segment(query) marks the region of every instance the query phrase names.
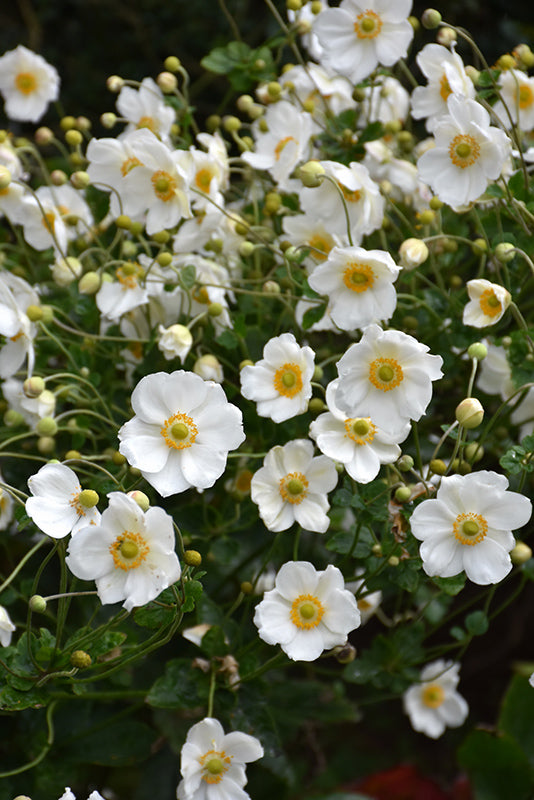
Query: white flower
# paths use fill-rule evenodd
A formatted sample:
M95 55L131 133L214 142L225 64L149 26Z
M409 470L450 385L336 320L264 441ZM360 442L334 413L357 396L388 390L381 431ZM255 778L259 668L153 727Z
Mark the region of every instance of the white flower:
M457 475L443 478L435 498L423 501L415 510L410 521L413 536L422 541L420 552L424 571L430 576L449 577L457 575L463 570L472 582L482 585L497 583L503 579L513 567L509 554L516 542L510 530L522 527L530 518L532 510L531 501L523 495L506 491L508 486L507 478L492 471L478 471L463 476Z
M532 673L529 679L529 683L534 689L534 673Z
M364 143L366 154L363 164L368 170L372 179L378 182L387 181L391 184L391 189L387 191L389 196L405 203L408 197L412 203L412 197L417 191L420 183L416 165L404 159L395 157L393 149L382 139L377 139L372 141Z
M301 215L289 216L283 216L282 223L283 230L291 244L298 246L304 245L310 248L310 253L304 264L309 265L313 268L316 264L325 261L333 247L341 245L340 237L332 235L321 220L309 215Z
M396 308L397 298L393 283L396 279L400 270L388 252L379 250L371 250L367 251L360 247L349 247L343 248L333 247L325 263L318 265L308 279L309 284L317 293L327 295L330 301L329 312L334 323L343 330L349 331L358 328L362 328L378 319L389 320Z
M9 378L2 383L2 391L5 398L8 402L9 408L21 414L28 425L34 427L41 418L53 416L55 409L56 399L54 393L46 389L36 398L29 398L24 394L22 381L13 378Z
M368 483L376 477L382 464L392 463L398 459L401 453L398 443L403 441L411 430L408 422L393 434L386 433L373 423L372 417L358 418L347 417L336 405L335 398L339 381L335 380L329 384L326 391L326 400L329 411L318 416L310 425L310 435L316 442L318 447L325 455L342 463L350 476L359 483Z
M484 339L483 342L487 347L487 355L480 363L480 371L476 383L477 387L487 394L499 394L504 401L514 392L514 385L512 378L511 368L506 355L506 351L504 347L494 345Z
M123 179L132 169L142 164L129 143L129 135L120 140L109 137L98 139L93 138L89 141L86 152L86 156L89 162L87 169L92 184L103 191L111 192L110 199L110 206L111 214L115 217L122 213L124 202L123 198L124 186Z
M305 412L312 394L311 380L314 370L314 352L309 346L300 347L292 333L285 333L277 337L271 338L266 344L263 351L264 358L253 365L246 365L241 371L241 393L247 399L257 401L257 412L259 416L272 418L275 422L281 422Z
M109 505L102 515L100 525L83 527L69 542L66 563L75 576L83 580L95 580L99 597L103 605L123 601L123 607L129 611L134 607L142 606L154 599L165 589L180 578L181 570L175 551L175 538L172 518L160 507L150 507L145 513L133 499L119 492L113 492L108 495Z
M247 782L245 771L245 764L261 758L264 752L259 740L250 735L237 731L226 734L218 720L208 717L193 726L188 732L186 741L181 752L181 773L183 777L177 789L177 800L249 800L249 796L243 789Z
M244 440L241 410L228 402L221 386L204 380L194 373L179 370L172 373L157 372L143 377L132 393L131 402L135 417L124 424L119 431L120 451L132 465L140 470L147 481L164 497L192 488L205 489L211 487L225 470L228 451L238 447Z
M258 505L260 516L268 529L272 531L279 531L287 529L295 522L299 523L304 529L322 533L326 531L330 522L327 513L329 506L326 494L337 485L338 476L333 462L325 456L313 457L313 444L308 440L301 439L290 442L283 446L277 445L268 452L264 460L264 465L253 475L250 488L252 501Z
M165 329L162 325L158 325L158 348L163 354L166 360L171 360L175 358L180 358L181 362L183 363L192 346L193 338L189 329L179 324L175 324Z
M0 485L0 531L6 530L13 517L13 510L14 502L12 496L4 489ZM2 481L2 476L0 472L0 484Z
M343 111L355 107L355 102L352 96L352 89L350 83L343 77L312 62L308 62L305 66L300 64L294 66L280 76L279 81L283 89L283 95L295 104L295 98L300 105L310 101L314 104L313 114L314 118L323 120L325 111L329 109L335 117ZM310 5L303 7L302 11L309 11Z
M359 82L371 74L378 65L391 66L407 54L408 47L413 37L413 29L407 19L411 10L412 0L343 0L338 8L327 9L318 15L313 30L323 48L322 61L355 83Z
M438 660L425 666L420 674L420 683L411 686L403 695L403 704L405 712L409 715L412 726L415 730L435 739L441 736L447 727L460 727L465 721L468 714L468 706L465 700L456 690L459 679L459 664L454 664L450 661Z
M412 116L416 119L427 117L426 126L427 130L432 132L442 116L448 114L447 100L451 94L462 95L467 98L473 99L475 95L475 89L473 83L467 75L461 58L457 53L439 44L429 43L416 56L417 64L428 81L427 86L415 88L412 97Z
M312 661L318 658L324 650L345 644L349 633L360 625L360 615L354 595L345 588L341 571L330 563L324 571L319 571L309 562L297 561L284 564L276 575L275 588L265 593L262 601L257 605L254 618L260 638L269 644L279 644L288 657L296 661Z
M124 86L119 93L116 103L117 111L130 123L121 135L121 139L136 129L148 129L163 141L168 142L171 128L175 118L175 113L172 107L165 104L163 94L152 78L147 77L143 79L138 89L128 86Z
M357 604L361 617L361 625L365 625L375 613L379 607L382 601L382 593L379 589L373 592L369 592L366 587L363 577L357 579L346 583L346 589L360 596L357 599ZM356 574L361 574L364 570L357 569Z
M498 81L502 98L495 103L493 110L507 129L511 127L510 119L504 105L505 103L513 123L517 123L523 132L530 132L534 127L534 78L528 76L519 70L511 70L501 71Z
M502 318L511 301L511 294L503 287L484 279L475 279L467 282L466 286L470 301L465 307L463 313L463 324L479 328L495 324Z
M75 473L67 465L59 463L49 463L40 468L38 472L27 480L32 495L26 502L26 513L43 532L56 539L63 538L70 533L75 534L85 526L99 524L100 514L96 507L98 496L93 490L83 490Z
M193 372L198 375L204 380L209 381L213 381L217 383L222 383L224 379L223 367L217 358L212 354L207 353L196 360L193 366Z
M389 433L398 430L410 419L417 420L424 414L432 396L432 381L441 377L442 357L428 354L428 347L407 334L394 330L383 331L378 325L372 324L365 329L360 342L351 346L337 364L340 378L335 400L337 406L350 417L372 417L373 423Z
M384 125L393 121L404 121L408 115L410 106L410 98L408 93L397 79L390 76L378 75L372 86L363 88L364 97L361 104L363 114L358 121L359 127L365 127L368 123L379 121Z
M40 55L34 53L20 44L15 50L7 51L0 59L0 93L4 96L6 114L11 120L37 122L44 114L50 102L58 99L60 81L56 69L45 61Z
M70 787L66 787L64 793L59 800L76 800L75 796L71 790ZM87 800L106 800L99 792L95 790L96 791L92 791Z
M8 647L11 641L12 633L16 630L16 626L12 622L6 609L0 605L0 645L4 647Z
M447 101L449 114L441 118L435 129L435 147L428 150L419 158L417 164L422 180L429 184L438 198L454 208L465 206L479 198L485 191L490 181L498 178L511 151L510 143L504 131L490 125L490 117L486 110L476 101L452 94Z
M95 297L96 304L103 316L112 321L117 321L123 315L148 302L148 287L146 282L142 282L146 272L138 262L123 262L115 271L115 281L110 276L106 275Z
M31 322L26 313L28 306L40 304L39 298L33 287L21 278L4 270L0 275L0 334L7 339L4 344L0 346L0 378L9 378L17 372L27 357L28 361L28 376L32 375L34 361L34 348L33 343L37 330L35 323Z

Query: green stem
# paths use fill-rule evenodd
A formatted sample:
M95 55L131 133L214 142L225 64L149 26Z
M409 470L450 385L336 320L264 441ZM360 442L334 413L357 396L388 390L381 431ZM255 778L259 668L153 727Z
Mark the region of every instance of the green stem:
M51 748L54 741L53 713L58 700L53 700L46 709L47 737L46 744L36 758L22 766L11 770L0 773L0 778L3 778L13 776L29 770L38 765L44 759Z

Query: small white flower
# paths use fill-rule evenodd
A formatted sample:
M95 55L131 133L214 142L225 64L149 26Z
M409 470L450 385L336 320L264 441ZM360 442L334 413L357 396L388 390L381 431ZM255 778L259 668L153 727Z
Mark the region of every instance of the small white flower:
M115 271L115 280L108 276L103 281L95 297L96 305L104 317L112 321L117 321L123 315L148 302L149 293L147 283L142 281L146 272L138 262L123 262Z
M487 356L480 362L480 371L476 383L477 387L487 394L499 394L504 401L513 393L515 388L512 379L511 368L506 355L506 351L504 347L494 345L485 339L482 342L487 346Z
M9 405L9 408L21 414L28 425L34 427L40 419L54 415L56 399L53 392L46 389L36 398L29 398L24 394L22 381L13 378L9 378L2 383L2 392Z
M322 533L326 531L330 522L327 513L329 506L326 494L336 487L338 476L333 462L325 456L313 457L313 444L308 440L295 440L283 446L277 445L268 452L264 460L264 465L253 475L250 488L252 501L258 505L260 516L268 529L272 531L279 531L287 529L295 522L299 523L304 529Z
M512 121L520 127L523 132L530 132L534 127L534 78L528 76L520 70L503 70L499 77L499 83L502 99L496 102L493 109L503 124L507 128L511 127L510 119L504 106L505 103Z
M296 661L312 661L318 658L324 650L345 644L349 633L360 625L360 615L354 595L346 589L341 571L331 564L323 571L317 571L311 563L300 561L285 563L277 573L274 589L265 593L262 601L257 605L254 618L260 638L268 644L279 644L288 657Z
M361 103L362 115L359 120L359 127L365 127L368 123L379 121L384 125L393 121L404 121L408 115L410 106L410 98L408 93L397 79L391 76L378 75L372 85L363 89L364 97Z
M504 476L491 471L477 471L464 476L456 475L443 478L435 498L423 501L415 510L410 521L413 536L422 541L420 552L424 570L428 576L453 577L464 570L469 580L481 585L498 583L513 569L509 553L516 543L511 531L526 525L533 511L531 501L522 494L507 491L508 481Z
M282 223L283 230L291 244L298 246L305 246L310 248L310 253L304 264L309 266L313 269L317 263L322 263L327 258L333 247L342 245L341 237L335 236L326 228L321 220L309 215L299 215L291 216L283 216Z
M435 739L441 736L447 727L460 727L465 721L468 714L468 706L465 700L456 690L459 679L459 665L449 661L437 660L424 667L420 674L420 683L411 686L403 695L403 704L405 712L409 715L412 726L415 730Z
M98 496L93 490L83 490L74 471L64 464L46 464L27 480L32 496L26 502L26 513L43 532L56 539L63 538L70 533L75 534L85 526L99 524L100 514L96 507Z
M479 328L495 324L502 318L511 301L511 294L503 287L484 279L475 279L467 282L466 286L470 301L464 308L463 317L464 324Z
M75 796L71 790L70 787L66 787L64 793L59 800L76 800ZM92 791L87 800L106 800L99 792L95 790L96 791Z
M0 59L0 93L4 96L6 114L11 120L37 122L44 114L50 102L57 100L59 95L59 76L56 69L45 61L40 55L34 53L20 44L15 50L7 51Z
M83 527L70 541L66 562L72 573L82 580L94 580L102 604L116 603L124 600L123 607L129 611L134 607L142 606L154 599L165 589L180 578L181 570L175 551L175 538L172 519L162 508L151 506L145 514L133 499L119 492L113 492L108 495L109 505L102 515L100 525Z
M241 371L241 393L247 399L257 402L257 412L259 416L272 418L275 422L282 422L305 412L312 394L311 380L314 370L314 351L308 346L300 347L292 333L285 333L277 337L271 338L264 347L263 354L264 358L253 365L246 365Z
M165 329L162 325L158 325L158 348L163 354L166 360L171 360L175 358L180 358L181 362L183 363L192 346L193 340L192 334L188 328L179 324L175 324Z
M238 447L244 440L241 410L229 403L221 386L204 380L194 373L179 370L172 373L157 372L143 377L132 392L131 403L136 415L119 429L120 451L132 465L140 469L145 479L164 497L193 488L204 489L211 487L225 470L228 451Z
M39 305L40 301L38 296L33 287L21 278L4 270L0 275L0 334L7 339L0 347L0 378L9 378L17 372L27 358L28 362L28 376L32 375L34 360L34 348L33 341L37 332L37 326L28 318L26 311L29 305Z
M475 95L475 89L473 83L467 75L462 60L458 54L439 44L429 43L416 56L417 64L428 81L427 86L416 88L412 95L412 116L416 119L427 118L426 127L429 132L433 132L442 116L448 114L447 100L451 94L462 95L467 98L473 99Z
M175 113L172 107L165 103L163 94L152 78L147 77L143 79L138 89L128 86L124 86L117 97L116 106L121 116L128 120L129 124L121 135L121 139L137 129L147 129L164 141L168 143L171 127L175 119Z
M529 683L534 689L534 673L532 673L529 679Z
M16 626L13 624L7 611L4 607L0 605L0 645L7 648L11 643L12 633L16 630Z
M188 732L186 741L181 752L181 773L183 778L177 788L177 800L250 800L248 795L243 789L247 782L245 771L245 765L262 757L264 752L259 740L250 735L237 731L226 734L218 720L208 717L193 726Z
M4 489L0 485L0 531L7 529L13 517L13 513L14 501L11 495ZM0 484L2 481L2 476L0 472Z

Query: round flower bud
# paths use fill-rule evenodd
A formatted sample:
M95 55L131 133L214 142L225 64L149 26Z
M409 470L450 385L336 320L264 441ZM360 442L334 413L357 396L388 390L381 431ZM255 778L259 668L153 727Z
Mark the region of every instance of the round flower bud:
M431 472L438 475L445 475L447 471L447 466L442 459L432 459L429 465Z
M240 129L242 125L241 121L237 116L228 115L223 118L223 126L226 131L230 133L237 133Z
M66 174L63 170L55 169L50 174L50 178L53 185L57 186L61 186L65 184L68 179Z
M0 191L7 189L11 182L12 176L10 170L6 167L0 164Z
M245 239L239 246L239 253L241 257L246 258L250 257L255 249L255 245L251 242Z
M393 566L391 567L396 567L399 565L400 561L399 557L393 555L389 557L387 561L388 565Z
M239 364L239 370L243 369L246 366L253 366L254 364L254 362L252 360L248 359L243 359Z
M469 357L473 359L480 361L486 358L488 352L486 345L481 342L476 342L471 344L468 348L467 352Z
M35 376L26 379L23 384L23 391L27 398L35 398L39 397L45 388L45 383L42 377Z
M211 354L207 354L198 358L193 367L193 372L194 372L205 380L212 380L220 384L224 379L223 369L217 358Z
M531 49L526 43L521 43L515 47L513 52L516 58L520 61L522 65L528 69L532 68L534 65L534 54Z
M483 458L484 454L484 448L476 442L470 442L464 449L464 456L467 461L475 463L479 461Z
M90 271L83 275L78 284L78 289L80 294L89 295L95 294L99 289L101 285L101 279L99 274L94 271Z
M54 134L52 130L46 126L42 126L36 130L34 137L36 143L40 146L45 146L51 143L54 139Z
M36 430L39 435L44 437L53 436L57 433L58 427L56 420L54 418L47 416L49 417L44 417L39 420L36 425Z
M221 124L221 116L214 114L208 117L206 123L206 127L208 131L212 132L219 128Z
M6 427L16 427L22 425L24 422L24 417L18 412L13 409L10 409L4 414L3 421Z
M298 176L305 187L310 188L315 188L321 185L323 181L322 177L325 173L325 170L318 160L311 160L302 165L298 170Z
M299 11L302 7L302 0L286 0L286 6L288 10L295 11Z
M400 503L404 503L409 501L411 497L411 489L407 486L401 486L396 489L394 496L396 501Z
M47 605L45 598L40 595L33 595L29 600L29 606L32 612L37 613L43 613L46 611Z
M72 449L69 449L65 454L64 460L81 460L82 458L80 451Z
M65 115L60 121L60 126L63 131L67 131L75 128L76 124L76 120L74 116L70 115Z
M130 217L126 215L122 214L116 218L115 223L118 228L126 230L130 230L132 226L132 221Z
M61 287L67 286L82 275L83 269L81 262L75 257L68 256L65 258L58 258L51 267L52 276L56 284Z
M151 235L152 240L159 244L167 244L171 237L170 233L166 230L158 231Z
M99 501L99 496L97 492L91 489L82 490L78 496L78 502L85 508L92 508L96 506Z
M421 17L421 22L424 28L430 30L434 29L438 27L442 21L442 16L438 10L431 8L427 8L423 13Z
M319 0L313 0L310 4L310 9L313 15L318 15L323 9L323 3Z
M436 41L443 46L449 47L451 45L456 43L457 37L456 32L453 28L447 27L442 27L438 32L436 36Z
M78 116L76 119L76 126L79 130L84 131L89 131L92 125L91 120L84 116Z
M236 105L239 111L244 112L242 113L247 113L254 104L254 100L252 96L245 94L239 97L236 102Z
M50 455L54 451L55 447L55 441L52 437L48 436L40 436L37 441L37 448L39 452L43 455Z
M31 322L36 322L43 319L43 307L36 305L32 304L27 307L26 312L27 316Z
M419 266L426 261L429 255L429 251L427 245L421 240L413 238L409 238L402 243L399 249L400 262L404 269L411 270Z
M159 87L163 93L171 93L176 90L177 86L177 79L175 75L167 71L165 71L160 73L157 77L157 83Z
M114 451L111 455L111 459L113 463L117 466L121 466L125 464L126 462L126 458L119 452L118 451Z
M73 173L70 177L70 181L73 187L80 190L86 189L90 184L90 178L87 172L82 170L78 170Z
M76 650L71 654L70 659L71 666L82 669L90 667L92 663L92 659L90 655L86 652L82 650Z
M83 140L83 136L79 131L75 130L68 130L65 134L65 141L71 146L77 146L81 144Z
M433 196L430 200L429 202L429 206L431 210L436 211L440 210L443 206L444 204L437 196Z
M170 72L178 72L181 66L181 62L179 58L175 56L168 56L164 62L164 68Z
M420 223L424 225L429 225L433 223L436 219L436 215L434 211L430 208L422 211L417 214L417 218Z
M253 584L249 581L243 581L240 586L240 589L243 594L247 595L252 594L253 590Z
M117 121L117 116L112 112L105 112L100 116L100 121L103 127L107 129L112 129L115 125Z
M269 280L264 283L262 287L262 292L268 294L280 294L281 290L279 283L277 281Z
M327 407L323 400L319 397L311 398L308 404L308 411L313 414L318 414L325 410Z
M106 86L108 90L114 93L119 93L124 85L124 79L117 75L112 75L107 78L106 82Z
M349 643L345 644L346 645L339 646L335 648L332 654L340 664L348 664L355 660L357 652L355 647Z
M515 255L515 246L508 242L500 242L495 248L495 258L502 263L508 263L514 259Z
M500 56L497 60L496 65L498 69L503 70L507 70L514 69L517 65L516 60L513 55L507 53Z
M466 429L473 429L477 427L482 423L484 415L484 410L482 405L478 399L470 397L461 401L456 408L455 415L458 422Z
M402 455L396 463L397 468L402 472L407 472L411 470L414 466L414 459L409 455Z
M510 552L510 556L513 564L517 566L520 566L528 561L532 556L532 549L525 543L521 541L517 541L516 545L514 547Z
M382 552L382 546L380 543L376 543L372 546L371 550L373 554L377 557L381 557L383 553Z
M172 263L173 257L171 253L165 251L158 254L156 261L160 266L164 267L168 267Z
M150 502L148 496L143 492L139 490L132 490L134 491L128 492L128 496L132 498L137 504L143 512L146 512L150 506Z
M223 312L223 307L221 303L217 302L211 302L208 306L207 311L209 316L216 317L220 316Z
M267 93L270 99L275 100L279 98L282 92L282 87L278 81L272 81L267 84L266 90L267 88Z
M202 556L198 551L194 550L186 550L184 553L184 563L189 566L198 567L202 564Z

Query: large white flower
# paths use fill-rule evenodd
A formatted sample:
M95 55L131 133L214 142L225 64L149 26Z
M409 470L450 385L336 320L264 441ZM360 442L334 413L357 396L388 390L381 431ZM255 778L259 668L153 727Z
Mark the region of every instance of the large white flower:
M28 479L28 485L32 495L26 502L26 513L43 532L54 538L62 538L70 533L75 534L85 526L99 524L100 514L96 507L98 496L93 490L83 490L74 471L64 464L58 463L44 464L37 473Z
M269 340L263 350L264 358L253 365L246 365L241 371L241 393L247 399L257 401L257 413L263 417L269 417L276 422L282 422L306 411L312 393L311 380L314 370L314 352L309 346L300 347L292 333L285 333Z
M330 252L327 260L313 271L308 280L310 287L319 293L327 295L330 301L329 312L334 323L343 330L351 330L363 327L379 319L388 321L396 308L397 298L393 283L396 279L400 270L389 253L379 250L367 251L360 247L334 248Z
M6 52L0 59L0 92L4 98L6 115L13 120L37 122L44 114L50 102L58 99L60 82L57 70L45 61L43 57L20 45L13 50Z
M70 541L66 562L72 573L82 580L94 580L102 604L116 603L124 600L123 607L130 611L135 607L144 605L157 597L162 591L180 578L181 570L175 551L175 538L172 518L160 507L150 507L145 513L132 498L119 492L113 492L108 495L109 505L102 515L100 525L83 527Z
M465 721L468 714L468 706L465 700L456 690L459 679L459 664L454 664L450 661L438 660L425 666L420 674L420 682L410 687L403 695L403 704L405 712L409 715L412 726L415 730L435 739L441 736L447 727L460 727Z
M180 370L170 373L158 372L143 377L132 392L131 403L136 415L119 429L120 451L132 465L140 470L147 481L164 497L192 488L205 489L211 487L225 470L228 451L238 447L244 440L241 411L227 401L224 391L218 384L205 381L195 373Z
M495 324L502 318L511 301L511 294L503 287L484 279L474 279L467 282L466 287L470 300L464 309L463 316L464 324L479 328Z
M433 132L442 116L448 114L447 100L451 94L462 95L467 98L473 99L475 95L475 89L473 83L467 75L461 57L455 52L439 44L429 43L416 55L416 60L419 67L428 81L427 85L415 88L412 97L412 116L416 119L427 118L426 123L427 130Z
M509 554L515 543L511 530L522 527L530 518L532 511L531 501L523 495L507 491L508 481L504 476L491 471L477 471L464 476L456 475L443 478L435 498L423 501L415 510L410 521L413 536L422 541L420 552L424 570L429 576L450 577L458 574L463 570L472 582L482 585L500 582L513 567Z
M447 101L449 114L441 118L434 131L435 147L428 150L419 158L417 164L422 180L429 184L438 198L454 208L465 206L479 198L485 191L490 181L498 178L511 151L510 142L504 131L490 125L489 113L476 101L452 94Z
M251 483L251 498L259 507L260 516L268 529L272 531L280 531L288 528L297 521L304 529L324 533L329 526L327 493L337 485L338 476L333 461L325 456L313 457L313 444L308 440L295 440L283 446L277 445L268 452L264 460L264 465L253 475Z
M245 764L261 758L264 752L258 739L250 735L237 731L226 734L218 720L208 717L191 727L181 751L181 773L183 777L177 789L177 800L249 800L249 796L243 789L247 782L245 771Z
M356 83L367 77L378 65L391 66L407 54L408 47L413 37L413 29L407 19L411 10L412 0L343 0L338 8L327 9L318 15L313 29L324 51L321 57L322 61Z
M395 330L383 331L378 325L372 324L366 328L360 341L349 348L337 365L340 378L335 400L338 407L351 417L371 417L374 423L387 432L397 431L410 419L417 420L424 414L432 396L432 381L441 377L442 357L428 354L429 348L411 336Z
M495 103L493 109L505 127L511 128L510 119L520 127L523 132L530 132L534 127L534 78L518 70L506 70L501 72L499 79L500 93L502 98ZM506 104L510 117L503 105Z
M294 661L312 661L318 658L324 650L345 644L349 633L360 625L360 615L354 595L345 588L343 576L340 570L331 564L324 570L318 572L310 562L299 561L285 563L276 575L275 588L265 593L262 601L257 605L254 618L260 638L269 644L279 644L284 652Z

